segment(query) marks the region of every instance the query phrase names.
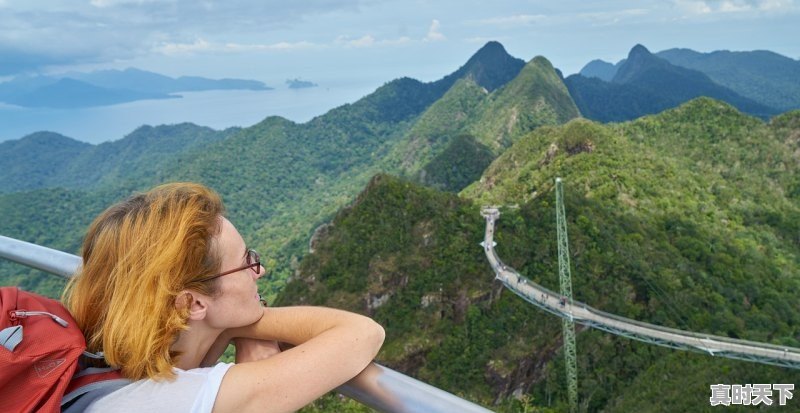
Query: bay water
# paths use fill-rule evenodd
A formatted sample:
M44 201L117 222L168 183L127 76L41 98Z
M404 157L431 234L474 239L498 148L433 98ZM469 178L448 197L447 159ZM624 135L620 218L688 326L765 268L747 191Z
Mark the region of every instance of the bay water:
M262 91L236 90L223 90L179 93L180 98L151 100L144 100L108 106L74 109L28 108L0 104L0 141L16 139L37 131L51 131L82 141L95 144L102 142L120 139L142 125L157 125L189 122L219 130L233 126L248 127L272 115L280 116L298 123L305 122L343 104L352 103L375 90L380 85L362 82L338 82L311 88L293 89L283 87Z

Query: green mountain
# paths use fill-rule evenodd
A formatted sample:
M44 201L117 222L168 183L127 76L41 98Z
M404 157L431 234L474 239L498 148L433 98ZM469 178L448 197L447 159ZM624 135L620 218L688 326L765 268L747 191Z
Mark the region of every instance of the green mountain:
M512 80L492 92L473 81L471 77L462 78L439 100L428 109L387 156L387 171L398 171L402 174L426 183L426 175L431 169L425 166L450 147L456 137L467 135L497 155L524 134L542 125L563 123L580 115L560 77L548 60L540 56L527 63ZM450 168L456 169L463 167L474 170L473 162L468 159L462 159L457 162L450 162ZM448 187L452 190L461 190L461 187ZM477 164L481 164L482 160L476 159ZM463 175L471 175L466 170Z
M17 140L0 142L0 171L0 193L17 191L48 186L50 182L60 179L60 175L73 159L91 147L91 145L51 132L38 132Z
M90 192L74 189L51 188L5 194L0 195L0 235L6 236L61 250L77 255L87 227L96 216L112 203L130 195L132 189L128 187L94 190ZM5 286L9 285L40 293L55 298L60 296L66 284L65 279L15 264L5 260L0 260L0 285Z
M613 79L620 66L624 63L624 59L616 64L609 63L599 59L595 59L586 64L579 72L580 75L587 78L597 78L604 81L609 82Z
M314 240L314 252L306 257L277 302L331 305L370 314L387 327L387 340L378 361L501 412L537 408L567 411L560 320L529 305L496 283L478 242L484 237L479 205L502 205L496 237L500 257L527 277L555 290L558 286L553 181L559 175L564 181L575 298L609 312L665 326L798 347L800 343L800 294L799 189L797 152L800 129L800 111L782 115L765 124L722 102L701 98L660 114L621 124L603 125L578 118L562 126L543 126L526 135L495 160L480 179L456 196L385 175L376 176L351 206L340 211L329 227ZM795 383L800 377L798 371L657 347L581 327L577 331L579 398L585 411L630 412L709 411L709 383Z
M188 123L174 125L142 126L122 139L96 145L86 144L54 133L35 133L19 139L0 143L0 193L56 187L71 188L96 188L107 184L114 185L124 181L155 181L162 170L176 163L175 155L203 149L211 143L223 140L239 128L218 131Z
M488 98L483 106L480 118L471 123L470 130L478 139L498 153L516 141L520 136L542 125L560 124L579 116L581 116L561 78L550 62L542 56L537 56L528 63L513 80Z
M39 183L0 191L0 233L75 253L88 222L111 202L161 182L187 179L207 184L222 194L230 217L250 244L262 252L272 277L262 288L282 304L314 303L352 309L372 315L387 327L387 342L379 361L499 411L565 409L559 320L540 312L496 284L480 247L484 223L478 212L481 204L503 205L497 236L499 255L529 278L555 289L557 280L552 186L556 175L566 180L575 297L603 310L662 325L793 346L800 342L799 276L800 180L797 175L800 128L800 111L777 116L767 124L719 101L704 98L623 124L602 125L581 118L561 78L546 59L537 57L523 66L501 54L499 44L489 43L454 73L429 84L406 78L391 81L353 104L343 105L302 125L274 116L250 127L217 132L189 125L140 129L119 142L90 146L48 135L0 144L6 168L0 168L1 188L21 177L41 175ZM709 383L795 383L799 377L791 371L649 346L592 330L578 329L580 396L587 411L707 411ZM57 295L64 281L0 261L0 282ZM35 154L44 169L15 169L26 154ZM644 71L630 70L623 86L649 79ZM407 176L409 181L381 173L386 171ZM673 70L657 63L657 70Z
M582 114L590 119L606 122L630 120L646 114L653 114L678 105L696 97L705 96L726 101L744 112L764 118L774 115L778 110L760 104L714 82L707 76L701 72L673 65L667 61L652 55L644 46L638 45L632 49L624 63L620 66L611 82L605 82L595 78L586 78L580 75L573 75L564 80Z
M495 41L489 41L480 49L458 70L438 81L444 89L449 89L458 79L470 78L476 83L490 92L504 85L515 77L525 65L524 61L509 55L500 43Z
M784 111L800 108L800 86L796 83L800 75L800 61L769 51L764 50L737 52L723 50L706 53L697 52L690 49L674 48L654 53L658 57L664 59L674 65L702 72L714 82L762 105ZM614 64L600 60L594 60L588 63L578 73L587 78L596 78L610 83L620 67L626 62L625 58Z
M480 105L485 99L489 92L468 77L459 80L438 100L425 111L388 155L389 170L400 170L412 175L418 171L438 153L442 152L454 137L465 133L470 121L477 118L480 112Z
M80 227L83 218L63 215L78 213L58 206L59 197L86 198L89 204L107 204L134 191L148 188L161 182L187 180L202 182L216 189L225 198L229 216L248 238L248 242L271 258L267 265L273 272L273 282L264 288L279 289L303 253L313 229L326 221L340 208L348 204L373 175L384 168L386 156L425 110L440 98L460 79L482 82L484 88L492 88L516 76L523 62L510 57L503 58L504 48L493 42L483 47L464 65L455 72L435 82L425 83L407 78L392 80L355 103L341 106L304 124L297 124L278 117L271 117L249 128L219 132L191 148L182 143L179 131L156 139L163 147L158 149L142 135L159 134L147 128L118 142L92 147L78 155L54 180L38 186L24 188L35 192L0 195L0 205L19 208L15 213L15 221L0 230L5 235L34 240L51 239L44 233L57 230L72 236L47 245L72 251L79 244L78 231L72 233L71 226ZM66 191L47 192L34 189L64 186ZM0 268L0 279L13 276L13 271ZM63 227L48 227L52 217L64 223ZM37 202L35 209L29 202ZM202 136L198 130L193 135Z
M487 147L479 142L471 135L459 135L452 139L446 148L423 167L419 175L421 183L445 191L458 192L479 178L483 172L495 158L493 152Z
M793 109L800 109L800 85L797 81L800 77L800 61L789 58L770 51L753 51L745 52L717 51L709 53L702 53L687 49L670 49L656 53L657 56L666 60L675 65L703 72L715 82L759 103L785 111Z

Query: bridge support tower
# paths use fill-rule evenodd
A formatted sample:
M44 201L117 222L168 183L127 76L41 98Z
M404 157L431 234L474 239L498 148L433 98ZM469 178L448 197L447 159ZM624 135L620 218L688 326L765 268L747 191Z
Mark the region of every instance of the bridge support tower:
M572 304L572 289L567 231L564 208L562 182L561 178L556 178L556 204L558 247L558 255L560 290L563 299ZM571 413L576 413L578 409L577 402L577 368L574 321L570 318L562 318L562 325L566 371L568 396Z

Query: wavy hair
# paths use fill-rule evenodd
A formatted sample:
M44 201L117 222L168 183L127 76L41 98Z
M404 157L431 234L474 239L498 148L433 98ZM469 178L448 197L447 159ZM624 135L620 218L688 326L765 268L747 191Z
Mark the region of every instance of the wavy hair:
M188 328L188 308L180 309L176 304L180 291L187 289L213 296L217 293L215 283L199 281L220 269L220 258L212 239L220 232L220 217L225 212L220 197L213 191L199 184L187 183L173 183L159 186L145 193L135 195L108 208L95 219L88 229L82 248L83 265L69 283L64 294L64 301L86 337L88 351L103 351L108 365L121 368L123 376L135 380L145 378L174 378L173 367L180 355L169 350L181 331Z

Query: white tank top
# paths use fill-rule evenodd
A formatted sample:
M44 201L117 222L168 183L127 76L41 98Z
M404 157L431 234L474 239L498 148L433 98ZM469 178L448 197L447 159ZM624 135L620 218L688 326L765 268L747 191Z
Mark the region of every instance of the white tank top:
M89 413L179 412L196 413L211 413L224 375L233 364L225 363L220 363L213 367L186 370L174 369L177 379L170 381L155 381L151 379L145 379L134 382L95 401L85 411Z

